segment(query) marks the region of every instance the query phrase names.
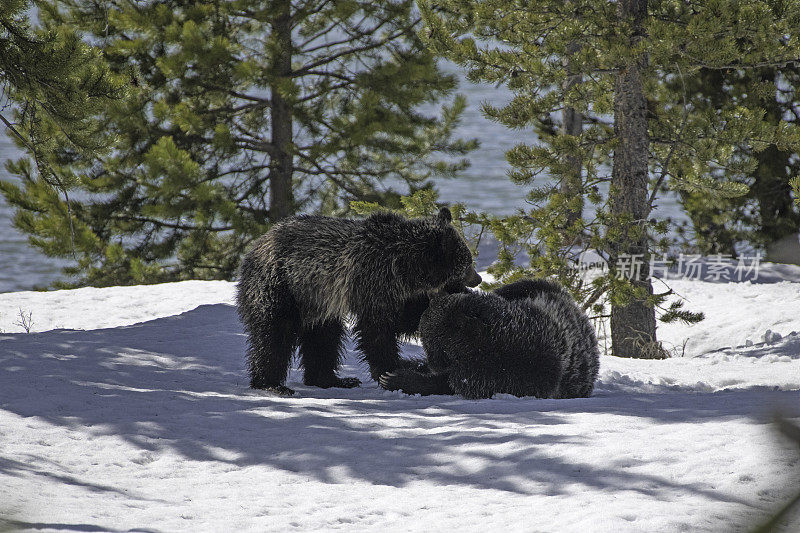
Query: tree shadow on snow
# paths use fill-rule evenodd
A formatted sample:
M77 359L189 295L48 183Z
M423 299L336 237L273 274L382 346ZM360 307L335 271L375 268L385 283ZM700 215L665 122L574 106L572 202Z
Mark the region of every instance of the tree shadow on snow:
M699 357L701 357L717 354L734 355L737 357L755 359L769 358L800 359L800 335L795 331L777 340L764 341L750 345L752 346L743 345L732 347L727 347L707 352Z
M87 331L59 330L44 333L0 335L0 406L7 411L96 435L116 435L135 446L136 455L118 458L135 466L152 460L166 447L194 461L224 461L236 466L265 465L310 476L322 482L343 483L353 479L395 487L422 479L445 485L460 485L522 493L560 493L563 485L578 483L590 487L637 491L657 497L679 489L719 501L740 501L705 485L678 485L663 477L553 457L553 447L588 446L586 436L561 434L548 428L569 423L566 413L607 413L648 418L667 424L725 417L748 417L767 423L762 401L797 401L798 392L759 390L736 394L677 394L669 390L640 393L605 391L593 398L572 400L512 399L469 401L454 397L411 397L378 389L350 350L343 375L358 375L365 384L354 390L303 387L298 371L291 372L289 385L299 390L297 397L283 398L248 389L244 361L244 337L233 306L204 305L184 314L125 327ZM27 467L23 463L5 460L0 463L0 473L16 475ZM459 461L468 461L470 472L459 470ZM89 490L117 490L109 486L99 485ZM419 347L409 347L405 353L419 354Z
M136 528L123 530L88 524L47 523L37 522L29 522L17 520L4 520L0 517L0 531L13 531L22 530L26 531L45 530L92 532L109 532L113 533L117 532L140 533L158 533L158 530L146 528ZM3 529L6 527L10 529Z

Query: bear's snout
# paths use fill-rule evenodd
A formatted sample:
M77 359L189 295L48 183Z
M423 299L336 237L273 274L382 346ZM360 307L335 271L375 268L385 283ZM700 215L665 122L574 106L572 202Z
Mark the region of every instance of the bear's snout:
M469 287L473 288L477 286L482 282L482 278L475 270L474 266L470 265L465 281L465 285Z

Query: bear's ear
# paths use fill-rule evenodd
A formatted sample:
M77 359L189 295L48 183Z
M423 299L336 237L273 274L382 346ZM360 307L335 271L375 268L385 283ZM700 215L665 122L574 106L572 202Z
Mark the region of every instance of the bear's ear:
M439 220L445 223L450 223L452 220L452 216L450 210L446 207L442 207L439 212L437 216Z

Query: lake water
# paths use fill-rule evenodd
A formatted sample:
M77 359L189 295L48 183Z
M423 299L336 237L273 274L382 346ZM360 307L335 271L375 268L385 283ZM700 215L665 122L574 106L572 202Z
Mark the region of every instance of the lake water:
M471 84L462 80L460 92L466 94L469 104L457 133L458 137L479 138L482 146L470 155L471 167L458 179L437 181L441 201L449 202L461 202L472 208L486 211L496 214L508 214L525 205L526 188L515 185L507 178L505 172L508 167L503 154L517 142L529 142L534 139L533 134L511 130L487 120L480 114L480 102L487 101L498 104L508 100L508 93L505 89L483 84ZM28 244L27 239L12 226L13 212L0 194L0 292L18 291L47 286L61 277L59 270L64 261L45 256ZM0 135L0 161L17 157L21 154L9 138ZM680 208L674 198L668 197L660 201L659 214L683 218ZM4 165L0 171L4 179L9 177Z

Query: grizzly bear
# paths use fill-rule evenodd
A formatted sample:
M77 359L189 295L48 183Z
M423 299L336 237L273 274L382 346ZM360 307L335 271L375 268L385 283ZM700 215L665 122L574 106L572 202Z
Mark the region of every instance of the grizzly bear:
M432 299L420 322L420 335L427 357L428 370L406 368L382 375L379 381L384 388L414 394L459 394L467 398L487 398L497 393L544 398L564 398L587 397L591 394L599 367L599 352L593 328L588 318L561 286L546 280L521 280L488 293L453 294Z
M247 356L251 387L289 395L294 392L284 385L292 355L298 347L306 384L321 387L354 387L360 383L359 379L338 377L346 317L352 317L357 346L367 363L373 379L411 363L400 359L398 345L400 337L414 333L433 293L465 290L480 283L467 244L452 225L450 211L443 207L436 216L410 219L388 212L375 213L364 219L347 219L306 215L293 217L279 223L257 241L242 261L237 288L238 311L248 338Z

